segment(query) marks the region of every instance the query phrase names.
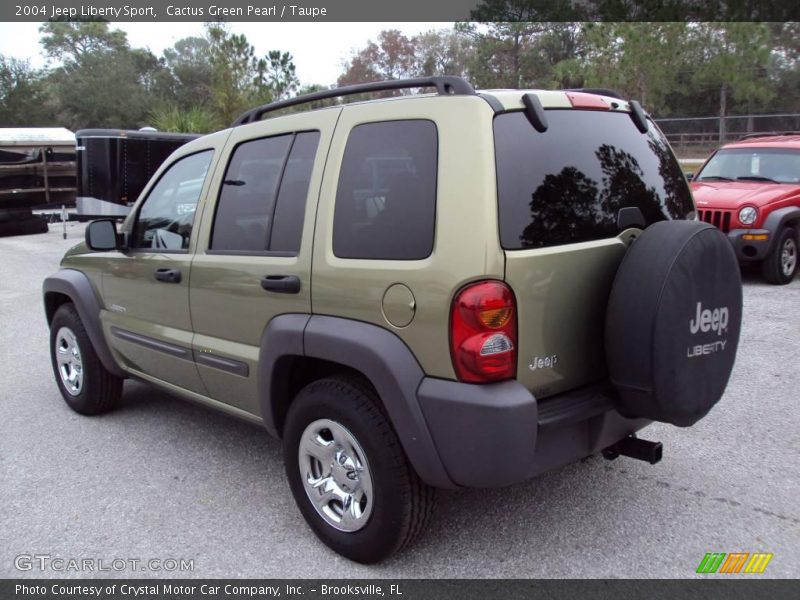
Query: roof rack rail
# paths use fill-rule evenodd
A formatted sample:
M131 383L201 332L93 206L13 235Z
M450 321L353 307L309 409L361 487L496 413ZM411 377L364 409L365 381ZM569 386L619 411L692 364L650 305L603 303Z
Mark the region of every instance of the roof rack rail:
M285 108L323 100L364 93L376 92L400 89L435 87L439 95L473 95L477 92L464 78L452 76L442 76L440 77L431 77L381 81L357 84L316 92L260 106L247 111L238 117L231 126L234 127L260 120L267 113Z
M626 99L617 91L606 88L575 88L563 90L569 92L580 92L597 95L601 95L616 98L622 100Z
M771 132L753 133L747 134L739 138L739 140L754 139L752 138L766 137L785 136L800 135L800 131L784 131L780 132Z

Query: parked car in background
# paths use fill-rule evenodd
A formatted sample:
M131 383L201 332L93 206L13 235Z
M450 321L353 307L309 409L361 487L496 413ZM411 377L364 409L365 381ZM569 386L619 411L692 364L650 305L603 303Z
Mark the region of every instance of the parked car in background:
M691 182L699 219L717 226L729 236L740 263L760 263L764 279L773 284L783 285L791 282L798 270L798 255L800 228L800 133L780 133L752 136L724 146L711 155Z

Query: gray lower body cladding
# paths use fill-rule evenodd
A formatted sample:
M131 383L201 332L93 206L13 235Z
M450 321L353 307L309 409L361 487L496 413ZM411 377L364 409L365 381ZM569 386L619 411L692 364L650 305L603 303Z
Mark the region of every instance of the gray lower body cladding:
M604 385L585 388L539 401L525 388L515 381L484 385L473 385L425 377L418 391L418 398L440 458L454 484L469 487L500 487L526 480L545 471L563 466L600 451L649 424L646 419L626 419L613 409L611 391Z
M789 226L797 228L800 224L800 207L794 206L788 206L771 212L760 229L733 229L728 233L728 237L740 262L749 262L762 260L769 255L780 232L784 227ZM761 235L767 234L767 240L745 240L741 238L744 234Z
M372 324L328 316L283 315L271 320L263 335L260 386L265 426L274 434L278 433L272 401L280 395L280 359L287 354L317 358L340 363L359 371L372 383L381 399L409 460L422 480L435 487L499 487L526 480L544 471L570 463L597 452L647 425L650 421L626 419L613 410L611 390L606 384L584 388L539 401L521 384L515 380L483 385L469 384L427 377L411 351L399 337L386 329Z
M761 229L737 229L732 231L728 234L728 238L733 248L737 258L741 262L747 262L763 260L769 253L771 249L773 236L770 231ZM761 236L766 235L766 239L752 240L746 240L742 238L744 234Z
M104 367L111 373L119 377L127 377L126 373L116 363L104 336L100 320L100 302L92 284L86 275L77 270L63 268L43 281L43 291L46 315L49 324L59 302L55 300L56 295L67 297L74 305L78 313L90 339L93 347Z
M480 386L426 377L410 350L396 335L378 326L332 317L289 314L276 317L264 331L259 370L259 390L265 427L277 436L270 403L282 386L276 367L285 356L312 356L346 364L364 374L377 389L413 467L425 482L436 487L494 487L514 484L599 451L647 425L649 421L624 419L613 408L605 387L588 388L539 401L516 380ZM112 373L127 376L115 363L100 326L100 304L85 274L64 268L44 283L44 292L66 294L75 305L102 362ZM48 305L48 318L55 309Z

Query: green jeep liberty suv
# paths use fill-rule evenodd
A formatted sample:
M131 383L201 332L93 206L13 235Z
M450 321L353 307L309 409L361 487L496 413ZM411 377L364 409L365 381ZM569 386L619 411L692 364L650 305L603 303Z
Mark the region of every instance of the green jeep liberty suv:
M741 283L736 259L725 235L697 219L688 185L667 142L639 104L604 90L515 90L477 92L461 78L439 77L355 85L258 107L242 115L231 128L196 139L175 151L149 183L119 230L111 219L89 224L85 241L66 253L59 271L43 282L55 380L69 407L84 415L105 412L117 405L125 378L136 379L259 424L282 439L287 478L304 519L324 543L353 561L376 562L414 541L431 517L436 488L506 486L596 453L659 461L662 446L634 435L653 420L690 427L721 398L736 356L742 309ZM348 95L427 87L435 92L344 104L269 118L279 109Z

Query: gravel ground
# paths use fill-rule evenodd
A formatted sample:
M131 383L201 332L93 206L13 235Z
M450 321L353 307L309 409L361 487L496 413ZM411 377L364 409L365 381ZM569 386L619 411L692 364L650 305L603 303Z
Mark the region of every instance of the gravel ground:
M346 561L317 542L296 509L285 481L279 444L259 429L137 383L126 382L122 408L111 414L91 419L72 413L60 399L49 364L48 335L40 297L41 279L56 270L62 252L82 238L83 226L70 223L67 241L62 239L60 225L43 235L0 238L0 355L2 359L0 459L0 577L78 575L70 573L15 570L14 557L25 553L67 558L194 559L193 573L158 573L124 570L119 576L272 577L437 577L671 577L690 577L706 552L771 552L775 554L763 577L799 577L800 553L800 278L784 288L765 285L755 273L745 275L745 324L736 367L726 395L708 417L689 430L654 424L642 436L664 442L664 461L654 466L623 458L610 463L595 457L508 489L443 492L430 532L411 550L380 565L367 567Z

